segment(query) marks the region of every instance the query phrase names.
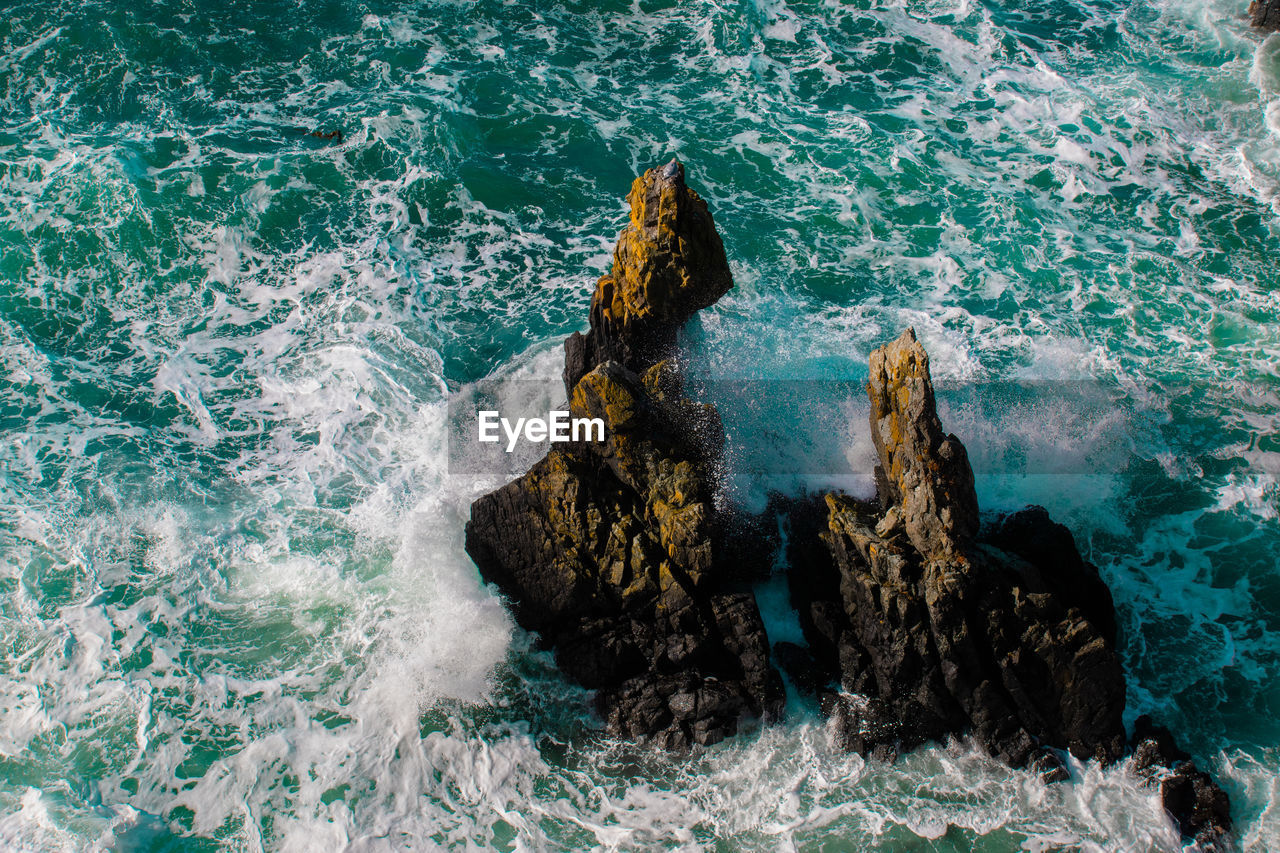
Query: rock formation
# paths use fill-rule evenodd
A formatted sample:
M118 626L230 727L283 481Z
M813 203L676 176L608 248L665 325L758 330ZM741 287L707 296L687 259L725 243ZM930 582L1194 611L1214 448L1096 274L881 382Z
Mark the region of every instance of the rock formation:
M611 359L639 372L669 356L675 344L677 331L695 312L713 304L732 287L732 280L723 246L705 202L684 184L684 167L674 160L660 169L652 169L634 182L627 199L631 207L630 223L619 236L611 272L598 280L590 308L588 334L574 333L565 343L566 355L564 377L567 393L571 394L579 379L595 366Z
M997 756L1015 766L1036 763L1052 775L1061 772L1055 749L1068 749L1081 757L1113 761L1124 750L1124 680L1115 651L1110 597L1095 570L1080 559L1068 532L1035 508L998 521L988 536L979 538L977 502L968 458L958 438L944 434L937 418L926 354L911 330L870 356L871 429L878 456L879 503L860 502L841 495L826 495L817 521L807 522L823 545L796 555L790 585L812 648L835 682L860 700L827 697L855 749L891 753L951 734L972 733Z
M1280 0L1252 0L1248 9L1251 25L1267 31L1275 31L1280 30Z
M573 417L602 417L607 441L555 448L524 476L473 503L465 544L485 579L496 584L510 600L517 620L555 650L557 662L575 680L597 691L597 705L609 731L624 737L650 737L669 748L716 742L735 731L742 716L771 718L780 712L783 699L782 679L771 666L764 628L752 592L734 587L735 568L720 550L711 471L723 437L716 411L684 398L679 371L669 358L680 326L698 309L714 302L733 285L728 264L706 204L685 185L683 167L675 161L636 180L630 194L631 222L618 241L612 272L599 280L591 305L590 331L567 340L565 378Z
M952 435L944 436L936 412L927 356L910 329L894 342L871 353L869 386L872 438L880 461L875 475L887 509L882 525L889 531L900 524L917 551L927 559L942 560L958 555L972 540L978 529L978 508L973 477L963 445Z
M1145 714L1136 720L1132 742L1135 769L1159 786L1163 806L1173 819L1184 837L1194 839L1201 849L1206 851L1231 849L1230 827L1231 823L1228 797L1208 774L1198 769L1187 754L1178 747L1168 729L1154 724Z
M781 712L784 694L750 585L771 567L778 515L788 529L789 585L808 647L782 642L772 652L799 690L818 696L843 747L888 760L927 741L968 734L1012 766L1033 766L1051 780L1068 776L1061 752L1110 764L1126 754L1124 676L1116 650L1116 622L1110 592L1095 568L1082 559L1069 532L1036 506L982 524L966 450L938 419L927 355L911 330L871 354L868 388L877 465L878 500L862 501L840 494L777 500L761 519L730 517L715 507L713 474L723 436L717 412L686 398L673 354L680 325L733 286L725 254L706 204L684 184L684 168L674 161L637 179L630 193L631 221L621 234L610 274L599 279L591 302L589 331L566 340L564 377L573 416L602 418L607 440L558 446L521 478L474 502L465 542L483 577L507 595L518 623L539 635L568 675L596 692L597 707L610 732L676 748L713 743L735 732L742 717L772 718ZM1159 728L1141 721L1132 743L1137 768L1160 787L1163 801L1181 830L1207 848L1227 843L1231 821L1225 795Z
M927 356L911 330L870 355L871 430L878 457L878 501L866 502L835 494L791 506L792 597L810 646L811 664L790 648L778 655L809 684L818 684L825 711L834 717L838 736L847 748L884 757L948 735L970 734L1011 766L1036 766L1051 780L1067 776L1057 750L1111 764L1127 751L1124 726L1125 683L1115 648L1116 626L1111 594L1095 568L1081 558L1070 533L1036 506L999 518L980 531L973 478L964 448L954 436L944 434L936 412ZM1184 832L1208 843L1227 838L1229 815L1224 794L1169 743L1163 751L1143 745L1148 775L1159 780L1164 802ZM1157 766L1173 768L1169 774L1148 769Z

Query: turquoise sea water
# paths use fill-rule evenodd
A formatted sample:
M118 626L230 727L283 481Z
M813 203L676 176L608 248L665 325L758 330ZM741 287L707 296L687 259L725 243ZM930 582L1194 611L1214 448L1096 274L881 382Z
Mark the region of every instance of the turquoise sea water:
M483 378L558 375L560 340L583 325L593 279L607 266L632 176L677 154L714 209L738 287L698 322L689 344L715 377L858 379L870 349L914 324L944 380L1082 379L1125 392L1143 417L1087 427L1051 409L947 419L962 438L1045 460L1081 443L1119 443L1124 464L1063 476L981 476L978 496L991 509L1038 501L1071 526L1116 593L1133 714L1154 712L1228 788L1245 849L1280 849L1280 378L1280 291L1274 249L1280 230L1280 42L1245 27L1243 1L917 0L837 2L388 2L122 3L25 0L0 17L0 849L28 850L629 849L1178 849L1178 838L1129 769L1076 765L1073 783L1048 787L960 742L924 749L890 767L835 753L814 709L794 705L785 721L688 757L669 757L600 736L583 693L564 683L479 580L460 543L469 502L506 476L451 472L445 442L447 398ZM859 466L867 451L863 422L852 417L842 438ZM761 591L777 639L786 630L784 593ZM803 428L804 410L777 412L775 434ZM771 441L730 424L731 444ZM306 135L340 129L341 143Z

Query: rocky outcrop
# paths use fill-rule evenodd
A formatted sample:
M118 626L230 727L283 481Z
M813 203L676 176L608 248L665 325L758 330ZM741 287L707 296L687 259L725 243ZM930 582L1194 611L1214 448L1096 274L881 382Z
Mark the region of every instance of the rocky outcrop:
M788 514L792 535L790 588L812 653L812 670L797 662L795 649L778 650L789 672L801 671L807 684L819 683L824 710L834 718L836 736L847 749L888 758L928 740L969 733L1011 766L1035 766L1051 780L1067 776L1059 751L1109 764L1125 754L1125 683L1116 650L1116 624L1110 593L1095 568L1082 559L1069 532L1036 506L999 518L981 530L972 472L960 440L943 432L936 410L927 356L911 330L872 353L869 383L872 434L878 457L878 501L859 501L836 493L792 504ZM1163 752L1151 758L1152 764L1173 769L1157 778L1167 807L1185 833L1206 839L1230 826L1223 793L1181 753Z
M1252 0L1248 9L1251 25L1266 31L1275 31L1280 30L1280 0Z
M563 671L597 693L597 705L609 731L624 737L648 737L672 748L713 743L734 732L741 717L771 717L781 712L782 680L771 664L764 628L752 592L733 583L738 574L730 551L721 547L723 524L714 507L712 470L723 437L716 410L684 398L679 371L669 358L679 327L693 312L719 298L732 284L724 251L705 203L685 186L683 167L674 162L639 177L631 189L631 222L620 237L611 274L599 280L592 302L590 331L567 340L565 376L574 417L599 417L606 423L606 440L553 450L522 477L473 503L465 544L483 576L508 596L518 622L552 648Z
M1136 719L1132 742L1135 769L1153 783L1159 785L1162 804L1185 838L1193 839L1201 851L1226 851L1232 849L1230 808L1228 797L1208 774L1198 769L1189 755L1178 747L1168 729L1155 724L1145 715Z
M1124 679L1115 651L1110 599L1095 570L1081 560L1069 534L1036 508L1000 520L986 537L979 537L978 510L971 470L962 443L943 432L936 410L927 356L911 330L872 354L868 392L871 403L871 429L878 456L879 502L863 502L832 493L806 511L818 513L817 536L823 546L797 556L790 583L812 646L828 664L833 680L858 701L827 699L852 749L895 752L951 734L972 733L998 757L1016 766L1034 763L1053 775L1061 775L1055 749L1067 749L1081 757L1113 761L1124 750Z
M901 526L917 552L927 559L945 559L961 553L971 542L978 529L978 508L973 476L964 447L954 435L944 435L936 411L927 355L910 329L897 340L871 353L868 389L872 408L870 416L872 436L879 460L876 470L877 484L887 510L880 524L887 531Z
M945 432L937 413L927 354L911 330L870 355L870 427L878 458L876 501L836 494L776 500L762 518L734 516L716 506L714 475L724 435L715 409L687 399L673 354L680 325L733 286L724 251L705 203L685 186L683 167L674 161L637 179L630 192L631 221L619 238L611 273L598 280L591 303L589 331L566 340L564 377L572 415L605 421L605 441L560 445L515 481L473 502L465 544L481 573L507 596L518 623L539 636L567 675L593 690L608 731L677 748L713 743L735 732L744 717L772 718L781 712L784 693L750 584L770 573L780 541L778 519L786 530L790 592L807 644L779 643L772 654L799 690L818 696L843 747L886 760L929 740L968 734L1009 765L1035 767L1051 780L1069 776L1062 753L1111 764L1133 748L1136 768L1161 788L1162 801L1183 833L1208 848L1229 843L1230 819L1226 795L1175 746L1168 732L1142 720L1129 743L1122 720L1125 693L1111 593L1095 568L1082 558L1069 531L1037 506L981 523L972 470L963 443Z
M724 248L704 200L685 185L683 165L673 160L661 168L649 170L634 182L629 194L630 222L619 236L611 272L598 280L590 307L588 333L575 333L567 339L564 378L567 393L571 394L579 379L597 365L612 360L640 372L671 355L678 330L695 312L713 304L733 286Z

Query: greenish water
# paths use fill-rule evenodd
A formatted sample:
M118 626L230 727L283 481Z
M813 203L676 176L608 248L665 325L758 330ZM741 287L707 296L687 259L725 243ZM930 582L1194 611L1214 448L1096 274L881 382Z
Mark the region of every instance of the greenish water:
M1143 413L1140 429L1122 422L1124 464L1087 476L982 477L979 496L990 509L1038 501L1070 525L1117 595L1132 713L1155 712L1228 787L1244 847L1276 850L1280 720L1279 287L1274 260L1280 175L1280 42L1248 31L1240 2L1141 3L1062 0L632 3L112 3L27 0L0 19L0 848L43 850L561 848L849 849L1178 849L1178 839L1128 769L1078 765L1073 783L1047 788L959 743L925 749L888 768L834 752L813 709L686 759L660 755L599 736L582 693L562 682L479 580L460 543L469 502L504 476L451 472L445 445L448 396L483 378L557 375L559 340L584 324L588 297L626 215L622 197L635 173L678 154L713 207L738 287L701 319L690 341L716 377L857 379L872 347L914 324L941 378L964 381L1085 379L1126 393ZM1014 412L997 424L956 411L949 422L967 442L1002 441L1035 458L1081 439L1071 419Z

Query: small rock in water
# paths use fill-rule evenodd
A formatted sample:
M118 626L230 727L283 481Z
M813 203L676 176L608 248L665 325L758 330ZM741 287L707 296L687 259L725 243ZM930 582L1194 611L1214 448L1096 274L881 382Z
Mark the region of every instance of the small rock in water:
M333 141L339 144L343 142L344 138L341 130L336 129L331 131L325 132L319 129L311 131L308 135L312 137L326 141Z
M1230 806L1227 795L1208 774L1200 770L1191 760L1191 756L1178 747L1168 729L1155 723L1145 714L1135 721L1132 743L1135 770L1159 787L1162 804L1185 838L1194 839L1201 851L1226 851L1232 849Z

